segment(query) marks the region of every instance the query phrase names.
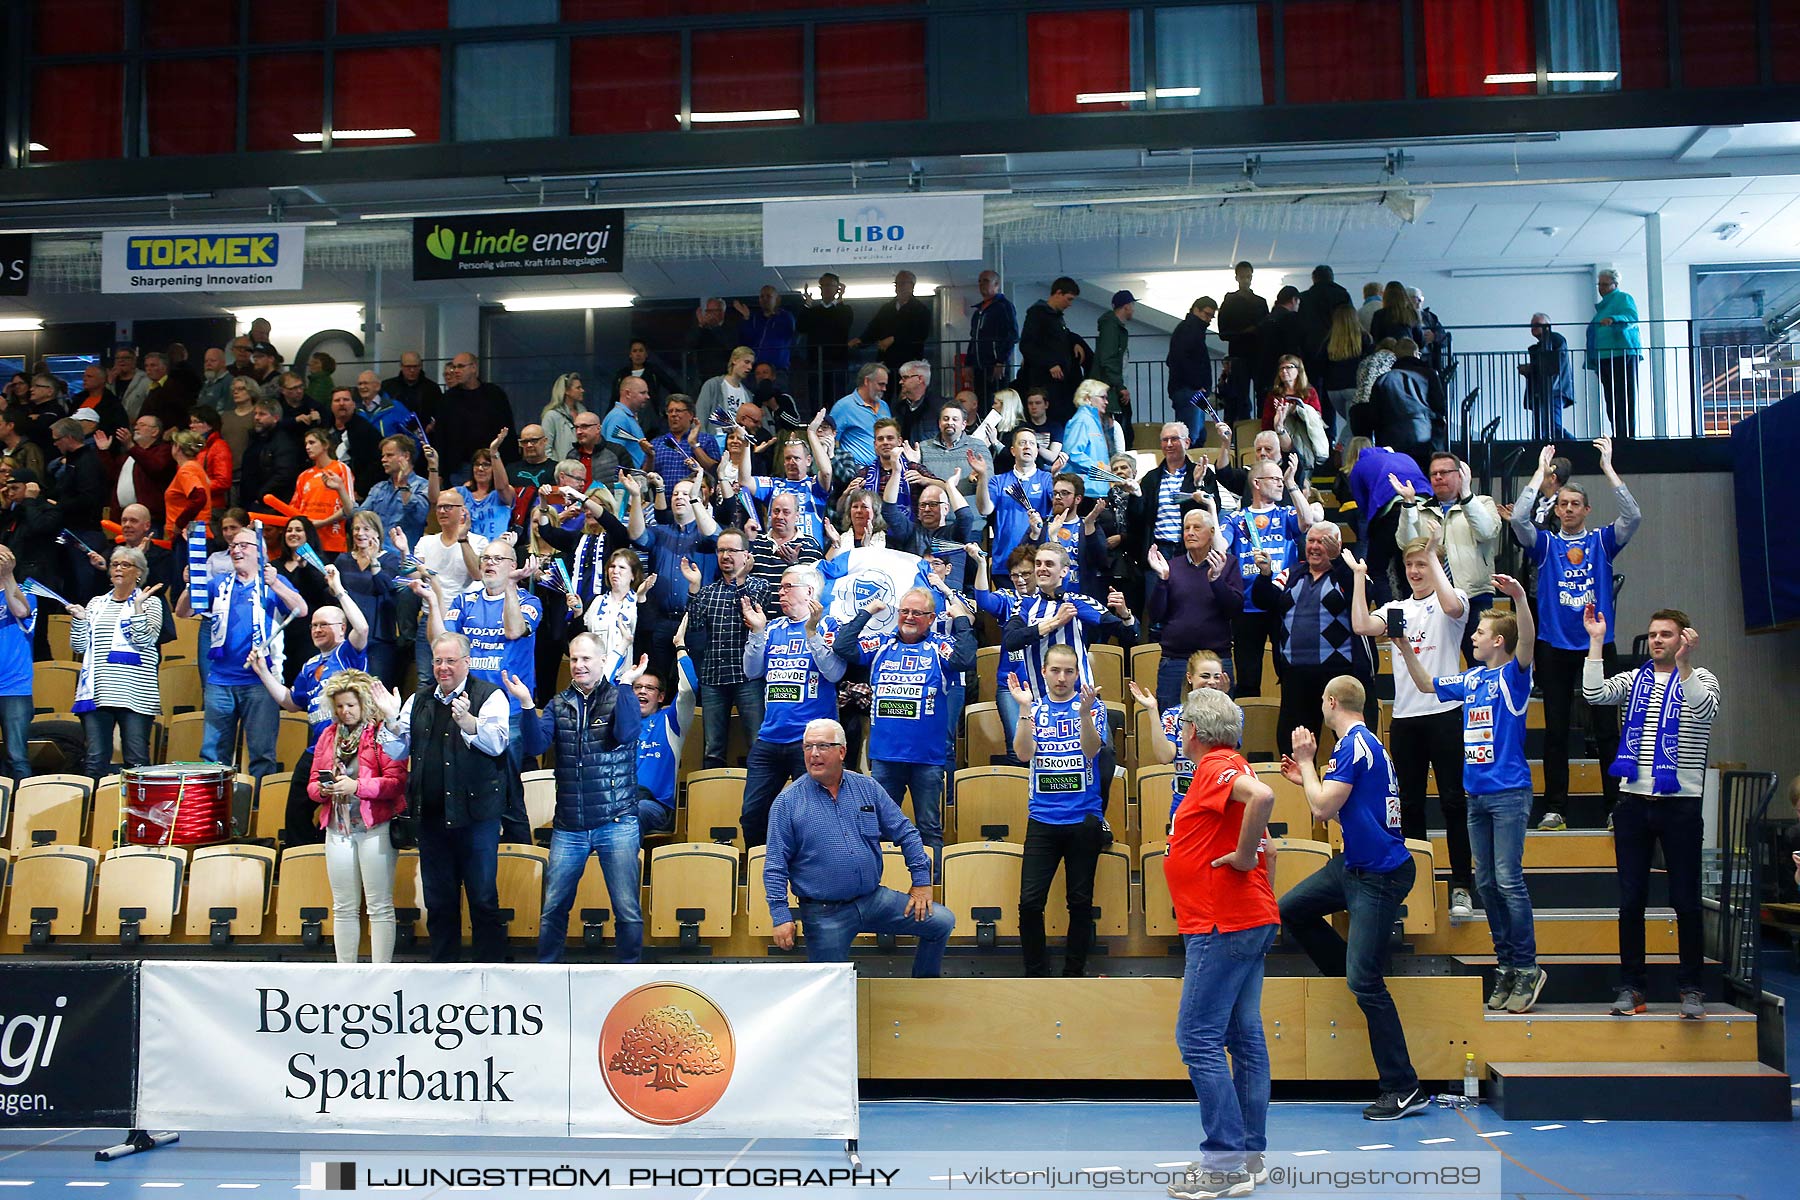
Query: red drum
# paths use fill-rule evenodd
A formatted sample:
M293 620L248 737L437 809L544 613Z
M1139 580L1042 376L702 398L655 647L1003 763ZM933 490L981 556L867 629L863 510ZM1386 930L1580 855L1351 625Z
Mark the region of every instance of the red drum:
M128 769L122 774L125 811L124 841L131 844L160 846L171 845L198 846L224 841L230 836L234 777L229 767L210 763L177 763Z

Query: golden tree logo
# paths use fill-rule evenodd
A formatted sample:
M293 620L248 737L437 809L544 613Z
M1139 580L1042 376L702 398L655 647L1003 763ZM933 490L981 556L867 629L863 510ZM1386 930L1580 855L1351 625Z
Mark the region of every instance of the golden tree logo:
M682 1124L703 1115L723 1096L735 1065L735 1045L729 1021L710 998L687 985L665 982L634 989L615 1004L602 1026L597 1056L608 1091L621 1106L645 1122L660 1125Z

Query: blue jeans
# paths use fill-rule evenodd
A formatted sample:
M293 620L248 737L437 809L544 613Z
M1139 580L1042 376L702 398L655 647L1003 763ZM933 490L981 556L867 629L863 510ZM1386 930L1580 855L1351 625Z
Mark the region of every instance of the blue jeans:
M929 918L921 922L906 915L907 894L878 886L874 891L858 899L834 903L800 903L798 913L804 932L804 942L809 962L848 962L851 940L860 933L884 933L919 937L912 973L914 978L939 978L946 944L955 926L955 917L944 905L933 903Z
M204 687L205 729L201 751L203 761L234 765L240 724L248 746L249 764L247 773L259 779L276 771L275 755L279 716L276 703L260 683L234 686L209 681Z
M748 750L740 823L746 846L766 845L769 812L775 798L788 783L807 775L801 742L777 744L758 737ZM710 830L690 831L693 840L711 840Z
M1345 979L1365 1017L1371 1049L1383 1093L1409 1091L1419 1083L1408 1053L1403 1029L1383 975L1392 926L1416 876L1416 867L1410 856L1386 874L1360 868L1347 868L1340 854L1281 898L1280 910L1283 926L1325 976ZM1348 943L1326 920L1327 915L1346 910L1351 918Z
M1206 435L1203 410L1189 398L1173 401L1174 419L1186 425L1188 429L1190 444L1197 447L1203 445Z
M34 711L33 698L29 693L25 695L0 696L0 732L3 732L8 762L8 773L15 783L28 777L30 773L28 753L29 733Z
M1467 795L1467 822L1471 845L1475 884L1487 916L1499 968L1527 969L1537 965L1533 909L1523 874L1522 860L1533 795L1530 787L1495 793Z
M940 763L915 763L871 760L871 776L898 806L909 789L913 800L913 820L923 842L936 859L941 857L943 838L941 803L944 784L944 770Z
M457 962L461 940L460 894L466 893L470 911L474 961L501 962L506 958L506 942L500 920L497 892L497 854L500 824L498 817L450 829L439 816L418 821L419 876L426 910L431 962Z
M700 685L699 698L703 716L704 745L703 768L725 767L731 723L731 709L735 703L739 719L744 726L747 744L755 744L762 722L764 707L762 681L745 681L730 686Z
M1266 1150L1266 1126L1271 1090L1271 1075L1260 1007L1264 975L1264 960L1279 926L1265 925L1238 931L1183 935L1185 956L1184 978L1176 1028L1176 1041L1201 1109L1203 1168L1225 1172L1242 1169L1246 1153Z
M150 765L150 739L153 717L125 708L108 706L97 708L81 715L85 744L85 771L91 778L98 780L112 773L114 728L118 730L123 760L126 767L140 767ZM9 728L8 739L10 746L11 736ZM21 742L20 753L25 750Z
M648 797L648 793L640 788L638 804L638 815L640 838L645 834L671 831L674 827L675 814L674 809Z
M556 829L552 833L537 951L539 963L563 962L569 912L590 853L597 853L614 913L617 962L634 963L640 962L643 936L637 854L641 843L637 815L627 814L593 829L575 831Z
M958 679L947 686L945 694L948 719L948 741L943 767L945 776L944 791L946 795L953 795L955 773L959 766L957 755L957 735L960 729L962 716L966 705L966 686Z

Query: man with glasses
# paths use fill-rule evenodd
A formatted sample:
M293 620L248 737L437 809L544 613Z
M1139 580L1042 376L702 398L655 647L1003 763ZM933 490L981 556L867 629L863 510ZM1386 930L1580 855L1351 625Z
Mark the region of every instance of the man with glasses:
M928 362L921 360L907 361L901 366L898 377L899 397L899 416L902 432L907 441L916 443L936 430L939 414L946 406L945 398L930 388L931 368Z
M771 596L768 583L751 575L752 562L745 533L737 528L727 528L716 535L717 576L703 587L701 569L689 558L682 558L679 569L688 586L688 644L699 669L700 700L705 737L703 766L713 768L726 766L731 712L735 704L748 744L755 744L763 719L762 688L742 670L750 608L765 609Z
M1436 452L1427 463L1432 496L1419 496L1411 485L1403 483L1399 493L1402 505L1395 537L1398 544L1403 546L1420 538L1435 538L1447 554L1449 575L1459 589L1468 595L1467 620L1460 643L1464 662L1473 664L1472 639L1481 614L1491 608L1495 598L1493 578L1503 519L1492 497L1472 495L1469 468L1450 452Z
M585 470L584 487L590 487L595 483L596 466L605 464L600 452L602 437L602 418L590 411L584 411L576 416L573 422L575 443L566 461L577 461Z
M444 399L452 418L437 439L445 472L458 472L467 465L474 451L488 446L516 424L508 395L496 385L481 378L478 360L473 354L464 351L453 358L454 386ZM500 456L503 461L518 457L517 442L509 435L501 444Z
M933 583L942 597L951 623L949 635L934 632L938 606L931 587L913 587L899 597L895 632L885 636L862 636L869 620L888 607L880 598L871 599L841 632L832 649L845 666L867 666L872 696L870 739L871 770L875 781L896 804L910 791L918 833L935 857L942 854L943 839L941 801L943 797L946 741L952 741L954 681L975 664L977 646L972 627L973 609L933 574Z
M719 442L713 434L702 432L695 417L693 400L685 394L674 393L664 401L664 414L667 430L653 440L651 452L654 470L663 480L679 480L692 474L697 466L709 471L718 466L721 454Z
M795 945L795 910L789 903L790 889L798 901L798 918L805 926L807 956L811 962L848 962L850 943L860 933L897 934L919 937L911 974L917 979L941 976L943 952L956 923L953 913L932 901L932 862L915 827L882 788L868 776L843 769L847 751L844 729L835 720L819 719L806 726L802 747L808 775L785 788L771 808L764 880L776 947L789 950ZM883 841L899 845L911 876L912 888L905 894L881 886Z
M783 492L773 496L768 505L769 530L766 535L755 539L749 544L753 576L773 587L791 566L817 563L823 556L822 547L817 541L801 532L798 527L798 503L794 493Z
M433 576L429 593L414 586L428 607L427 626L434 643L446 632L462 634L471 645L470 674L504 689L507 676L522 680L528 690L536 688L535 635L544 615L540 598L519 588L520 577L534 574L532 565L520 571L509 534L485 545L478 555L479 582L448 598L438 587L440 580ZM508 763L515 776L523 767L524 747L518 698L507 689L509 721ZM515 795L502 819L502 832L508 842L530 843L530 826L523 813L522 794Z
M434 690L420 690L404 702L377 680L371 690L382 721L381 749L393 759L409 759L408 811L416 817L422 899L427 912L431 962L452 962L458 959L461 937L460 892L467 897L473 937L473 959L478 962L501 962L506 958L505 931L498 912L497 875L501 815L517 777L507 769L508 706L500 688L470 674L470 642L460 634L444 634L430 647Z
M247 743L250 760L248 773L258 779L276 771L275 753L279 719L276 704L251 665L252 658L267 658L267 670L278 676L283 672L283 639L278 630L280 614L291 613L297 618L308 614L308 604L273 565L264 562L260 531L245 528L234 535L228 547L230 570L210 576L208 583L210 630L209 644L201 649L210 661L202 698L206 721L200 757L207 762L233 764L240 734ZM175 615L185 618L193 616L190 591L183 590Z
M309 727L307 747L295 763L291 778L302 781L312 778L313 748L333 719L330 699L324 692L324 682L342 670L367 668L366 650L370 629L362 610L347 593L336 566L326 566L325 585L339 604L318 608L310 617L310 633L317 652L300 668L291 687L284 686L279 676L272 672L265 653L252 653L248 664L275 703L284 711L307 713ZM316 807L304 787L290 788L283 837L284 845L322 843L323 831L315 820Z
M818 599L823 584L817 569L804 565L789 566L781 575L776 590L781 615L772 620L752 604L743 606L743 619L748 630L742 663L747 679L762 682L764 714L757 738L748 753L741 824L747 846L765 844L770 804L783 787L806 772L800 743L810 721L837 713L837 682L845 675L846 663L831 651L838 622L826 617Z

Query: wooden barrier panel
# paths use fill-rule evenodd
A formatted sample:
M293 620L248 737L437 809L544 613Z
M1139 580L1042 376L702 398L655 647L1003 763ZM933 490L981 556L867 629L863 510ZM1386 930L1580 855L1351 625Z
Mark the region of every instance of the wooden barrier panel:
M1479 1056L1482 1031L1483 981L1476 976L1391 978L1387 981L1406 1034L1408 1053L1421 1080L1461 1078L1465 1054L1473 1049ZM1364 1018L1344 979L1304 979L1306 989L1305 1020L1309 1079L1374 1080L1375 1072Z

